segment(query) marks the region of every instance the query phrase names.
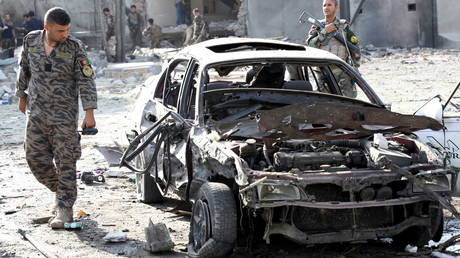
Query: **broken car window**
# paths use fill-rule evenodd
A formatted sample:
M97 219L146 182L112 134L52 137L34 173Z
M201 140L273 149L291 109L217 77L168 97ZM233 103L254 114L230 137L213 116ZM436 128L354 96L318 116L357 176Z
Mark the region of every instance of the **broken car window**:
M185 74L187 66L189 61L188 60L184 60L172 65L169 70L168 68L168 73L164 83L165 87L163 93L163 103L177 108L180 87L184 79Z

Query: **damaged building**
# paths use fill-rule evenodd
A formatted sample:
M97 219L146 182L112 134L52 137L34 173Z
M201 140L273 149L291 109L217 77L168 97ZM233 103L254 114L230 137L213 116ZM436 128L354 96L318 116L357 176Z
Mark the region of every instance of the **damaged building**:
M384 0L340 0L340 17L352 21L353 30L360 36L362 46L370 44L379 47L460 47L460 32L457 27L448 25L456 23L456 16L460 9L460 3L446 0L404 0L400 1ZM202 10L210 26L211 37L219 37L232 35L268 38L285 38L289 41L298 42L303 42L309 29L310 24L300 24L298 20L302 10L306 10L317 18L322 18L321 4L315 1L301 0L280 1L276 0L192 0L186 2L186 24L192 23L191 11L194 7ZM2 13L11 13L16 24L22 24L22 14L30 10L34 10L38 17L42 17L48 8L55 6L62 6L68 9L73 19L72 30L75 35L84 40L86 44L95 47L102 45L103 31L103 18L101 14L103 6L115 10L115 1L101 0L83 0L78 3L60 0L48 0L20 1L1 0ZM180 42L186 27L175 27L176 15L175 2L168 0L129 0L123 1L126 7L135 3L145 19L154 18L156 23L162 27L167 39L177 37ZM266 13L271 14L268 20ZM125 36L129 41L127 32Z

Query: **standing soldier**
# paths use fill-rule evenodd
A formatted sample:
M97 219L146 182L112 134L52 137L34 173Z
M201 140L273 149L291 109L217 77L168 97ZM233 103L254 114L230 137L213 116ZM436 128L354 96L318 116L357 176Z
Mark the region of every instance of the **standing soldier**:
M208 39L208 27L207 23L202 16L200 10L196 7L193 11L194 18L193 21L193 32L191 41L193 45L194 44L204 41Z
M115 34L114 22L114 18L110 11L110 9L106 7L106 8L103 9L103 13L105 18L105 22L107 27L106 34L106 41L108 42Z
M323 13L326 19L319 21L326 26L322 29L314 25L311 28L307 42L309 46L326 50L336 55L356 68L359 68L360 53L352 53L346 45L337 40L334 36L337 33L341 35L344 35L347 40L357 46L359 46L359 42L358 38L351 30L347 21L342 19L340 20L336 18L336 14L339 7L337 0L323 0ZM349 97L356 98L357 94L356 88L350 77L338 68L335 69L331 69L344 95Z
M141 28L143 27L143 20L141 15L137 12L137 8L135 4L130 6L130 11L128 15L128 27L130 31L130 37L132 41L132 49L134 50L137 46L141 46L142 42Z
M15 28L13 22L12 22L10 14L6 14L5 13L4 18L3 28L0 28L1 34L1 45L2 49L15 48L16 46L16 39Z
M78 95L80 97L85 114L81 128L92 128L96 126L93 110L97 108L97 97L92 67L80 41L69 35L71 19L66 11L61 8L55 7L48 10L45 16L45 23L44 30L34 31L25 36L19 64L20 68L16 86L16 94L19 98L19 110L27 115L25 143L26 160L32 172L38 181L55 193L56 202L55 207L56 213L49 223L52 229L64 228L64 223L73 221L72 208L77 198L76 177L76 161L80 158L81 150L77 129L78 117Z
M151 17L148 21L149 25L142 33L145 38L151 42L151 48L159 48L160 46L161 33L161 29L158 25L154 24L154 21Z
M116 44L115 33L114 18L110 11L111 10L107 7L103 9L103 13L105 20L106 30L105 41L106 39L105 49L107 57L109 62L115 60L116 52Z

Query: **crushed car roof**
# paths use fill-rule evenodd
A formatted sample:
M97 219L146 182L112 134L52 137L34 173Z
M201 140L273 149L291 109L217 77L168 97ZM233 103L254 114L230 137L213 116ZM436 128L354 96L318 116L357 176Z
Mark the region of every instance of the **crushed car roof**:
M230 61L258 59L293 59L328 60L341 62L340 58L326 51L297 44L276 40L249 38L243 38L229 37L209 40L185 48L178 53L179 56L191 56L198 60L202 65Z

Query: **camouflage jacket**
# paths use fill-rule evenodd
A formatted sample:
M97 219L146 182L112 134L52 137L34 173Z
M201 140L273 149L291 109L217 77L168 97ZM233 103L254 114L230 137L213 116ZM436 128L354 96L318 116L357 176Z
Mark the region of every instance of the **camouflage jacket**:
M351 30L347 21L343 20L336 19L333 23L337 26L337 30L328 34L325 29L321 29L315 25L312 25L307 38L306 42L308 46L322 49L330 52L338 56L347 62L350 61L348 51L344 45L334 38L335 33L339 33L341 35L345 35L346 39L350 42L359 47L359 40L355 33ZM359 67L361 57L359 52L355 54L351 53L351 58L355 67ZM319 21L324 25L328 24L324 20Z
M77 39L71 36L63 43L57 45L47 57L45 53L43 38L45 30L38 30L30 33L24 38L23 47L19 63L20 67L16 85L16 96L20 97L27 96L27 111L29 118L38 117L49 125L62 124L77 123L78 119L78 96L80 95L82 105L84 110L97 108L97 95L93 72L90 64L81 42Z
M155 24L151 25L148 26L148 27L144 29L143 33L142 31L143 36L151 40L153 40L157 38L161 37L161 27Z
M113 36L115 33L114 19L113 15L107 15L106 17L105 15L105 20L107 28L107 34L110 34L108 35Z
M198 43L204 41L208 39L209 32L208 29L208 25L205 19L201 16L198 16L194 18L193 23L193 32L192 39L193 43Z
M143 26L143 20L141 14L140 14L137 12L133 13L129 12L128 17L128 27L131 32L138 31L140 31Z

